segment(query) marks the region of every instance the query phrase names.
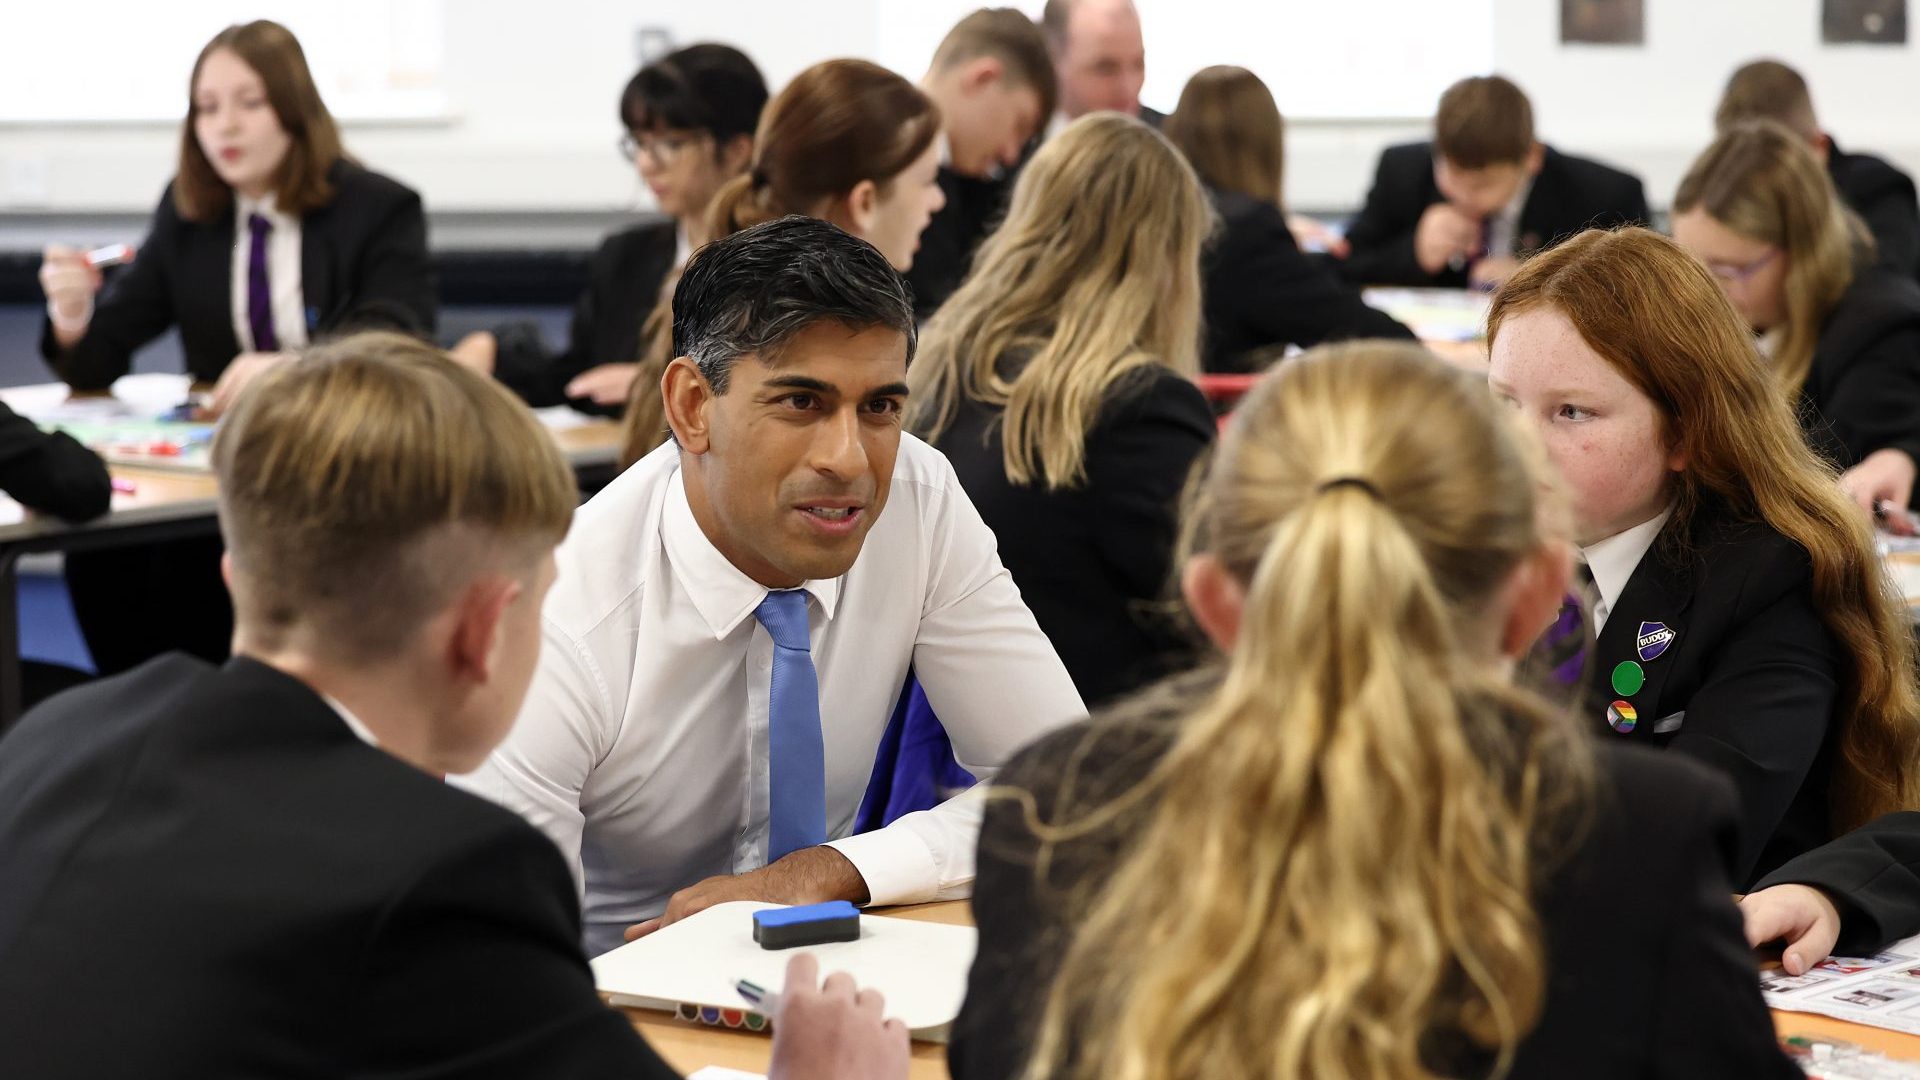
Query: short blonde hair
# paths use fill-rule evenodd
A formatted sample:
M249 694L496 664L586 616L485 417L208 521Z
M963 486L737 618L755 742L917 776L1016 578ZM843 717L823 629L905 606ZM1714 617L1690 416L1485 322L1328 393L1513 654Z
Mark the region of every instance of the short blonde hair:
M213 442L221 527L233 566L237 625L265 648L279 647L294 634L310 636L332 654L359 659L398 649L482 569L520 572L564 537L577 501L577 489L559 448L526 408L496 383L451 361L443 352L404 335L368 331L319 346L259 378L240 398Z

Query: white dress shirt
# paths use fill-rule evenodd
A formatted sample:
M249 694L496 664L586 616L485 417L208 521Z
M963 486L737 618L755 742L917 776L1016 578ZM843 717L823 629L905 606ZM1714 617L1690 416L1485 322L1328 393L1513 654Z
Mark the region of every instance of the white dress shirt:
M544 649L526 706L511 736L479 771L453 781L516 810L555 840L581 880L588 954L618 946L624 927L662 913L672 893L708 877L755 870L767 862L769 788L768 713L773 642L753 614L768 592L727 561L698 525L688 504L676 446L670 441L637 463L580 509L558 554L559 576L543 611ZM970 893L982 792L976 789L872 833L848 836L871 776L878 747L911 663L963 766L984 780L1025 742L1086 713L1074 686L998 558L996 540L965 495L946 457L912 436L903 436L886 504L849 572L835 580L805 582L825 748L827 831L833 845L860 871L875 905L957 898Z
M1489 219L1488 232L1488 254L1493 255L1514 255L1520 221L1531 190L1532 177L1525 177L1506 205Z
M1670 518L1673 510L1670 505L1653 519L1580 549L1592 575L1597 598L1592 614L1596 635L1603 629L1610 612L1640 563Z
M267 240L267 267L272 319L280 350L291 350L307 345L308 339L302 278L302 228L300 219L277 210L271 193L257 202L235 194L235 241L231 269L230 305L236 337L243 352L257 351L249 319L248 290L252 237L248 217L257 212L273 224Z
M341 702L330 695L321 693L321 697L339 716L356 737L369 746L379 747L379 743L369 728Z

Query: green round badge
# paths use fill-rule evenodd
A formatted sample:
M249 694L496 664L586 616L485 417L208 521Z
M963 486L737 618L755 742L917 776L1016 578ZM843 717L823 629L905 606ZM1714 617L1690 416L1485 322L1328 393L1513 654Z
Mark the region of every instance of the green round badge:
M1615 692L1624 697L1637 693L1645 685L1645 673L1640 664L1633 661L1624 661L1614 667L1611 674L1611 683Z

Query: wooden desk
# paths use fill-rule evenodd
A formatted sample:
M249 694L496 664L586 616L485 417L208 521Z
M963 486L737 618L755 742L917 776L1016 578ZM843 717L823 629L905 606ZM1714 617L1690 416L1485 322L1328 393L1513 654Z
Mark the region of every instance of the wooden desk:
M677 1020L668 1014L651 1010L624 1009L637 1031L675 1068L685 1074L706 1066L715 1065L757 1073L766 1073L772 1044L768 1035L714 1028ZM1859 1025L1812 1014L1777 1011L1773 1013L1774 1027L1781 1038L1796 1036L1842 1041L1868 1048L1898 1059L1920 1062L1920 1037ZM943 903L875 910L875 914L963 925L971 923L970 906L965 900ZM945 1045L915 1042L908 1075L913 1080L947 1080Z
M668 1013L638 1009L623 1009L637 1030L667 1062L683 1074L713 1065L764 1074L769 1066L772 1039L766 1034L723 1029L678 1020ZM887 909L874 909L873 914L961 925L971 924L970 906L966 900ZM948 1080L945 1044L917 1042L912 1045L909 1080Z
M17 560L31 553L79 551L165 541L217 534L217 485L211 473L117 466L109 468L115 479L133 487L131 492L116 491L108 514L80 525L25 513L14 503L0 496L0 733L5 730L21 712L17 596ZM586 488L598 487L612 477L622 440L621 426L611 421L596 420L552 431L554 437ZM30 394L44 388L21 388Z

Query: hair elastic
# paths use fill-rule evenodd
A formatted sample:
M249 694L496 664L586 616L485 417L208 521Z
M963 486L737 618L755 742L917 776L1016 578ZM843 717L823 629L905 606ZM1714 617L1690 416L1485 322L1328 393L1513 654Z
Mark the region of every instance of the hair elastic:
M1384 502L1382 494L1369 480L1356 476L1341 476L1324 481L1318 485L1316 491L1320 494L1324 494L1338 487L1350 486L1359 488L1376 500Z

